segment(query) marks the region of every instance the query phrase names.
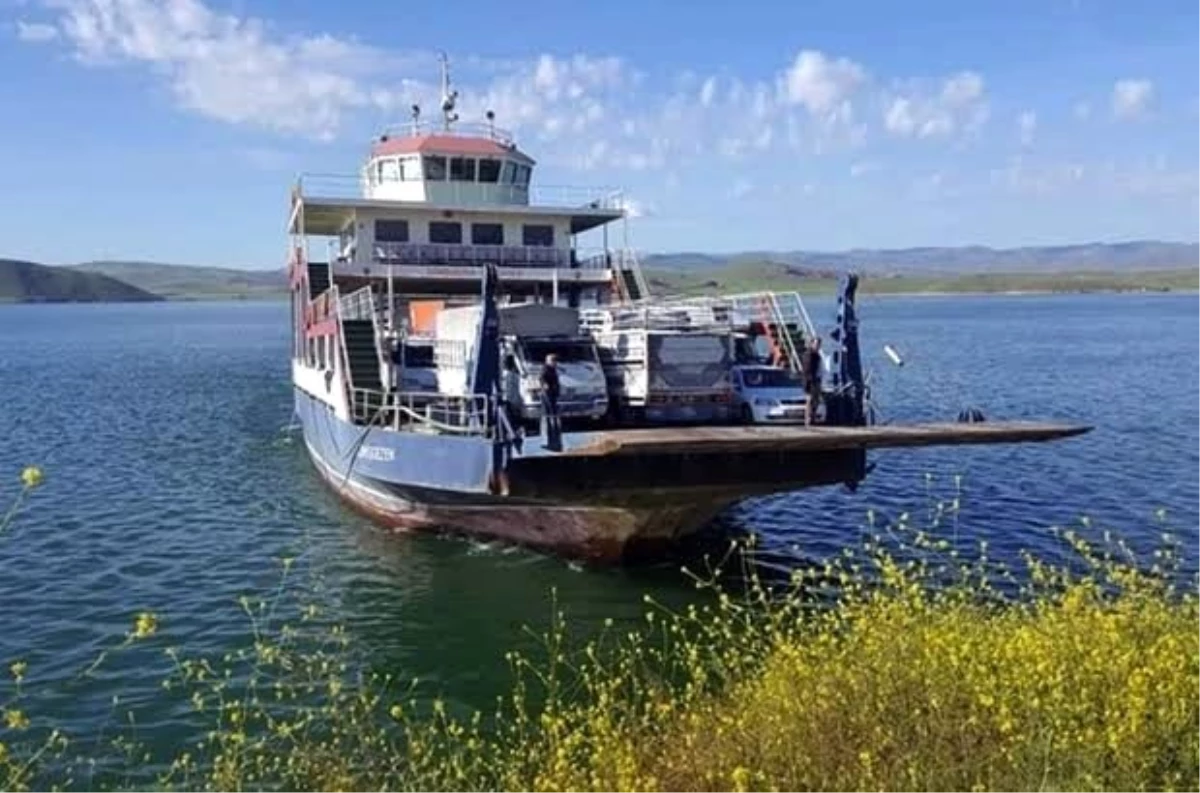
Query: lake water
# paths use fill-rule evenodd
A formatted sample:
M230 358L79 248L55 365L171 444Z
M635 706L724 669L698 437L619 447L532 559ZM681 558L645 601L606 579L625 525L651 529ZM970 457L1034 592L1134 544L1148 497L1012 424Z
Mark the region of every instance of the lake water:
M421 678L456 701L485 706L508 678L503 653L522 642L521 626L546 624L552 590L574 624L585 632L605 618L637 620L645 592L670 601L693 597L675 562L648 569L589 569L529 552L457 539L386 534L344 509L318 482L290 425L286 305L234 303L0 307L0 505L9 503L24 464L42 464L47 478L0 542L0 663L24 658L29 664L29 712L73 732L92 733L114 718L113 695L133 711L142 730L187 730L186 709L161 702L162 648L174 644L190 654L219 653L246 640L250 627L236 599L269 595L280 582L281 556L298 557L294 574L321 583L313 598L378 668ZM883 420L948 419L969 404L993 418L1057 418L1095 425L1088 436L1051 444L887 452L874 455L878 467L856 494L839 487L770 497L732 509L727 523L757 533L777 563L825 556L857 541L870 508L882 519L927 509L930 498L954 496L954 475L962 476L961 536L986 539L1001 557L1028 548L1052 556L1058 551L1048 527L1077 523L1083 515L1141 545L1153 545L1165 526L1183 535L1189 568L1196 567L1198 511L1198 313L1195 295L866 298L860 304L864 350ZM156 612L162 623L154 642L114 655L85 679L77 673L120 639L140 610ZM814 300L809 308L819 323L832 321L833 304ZM896 368L881 353L888 342L906 357Z

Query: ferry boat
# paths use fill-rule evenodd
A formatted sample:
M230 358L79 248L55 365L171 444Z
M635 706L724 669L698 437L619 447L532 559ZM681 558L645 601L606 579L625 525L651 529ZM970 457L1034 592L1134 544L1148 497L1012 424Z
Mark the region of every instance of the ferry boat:
M729 399L728 385L702 356L718 348L735 357L754 344L777 365L796 369L804 340L818 334L798 295L766 293L705 299L654 299L628 240L628 212L619 190L539 187L533 178L537 163L488 112L482 125L459 124L447 63L443 58L441 118L431 126L414 105L410 124L376 137L358 174L347 177L301 175L292 189L288 219L294 401L306 448L320 476L346 503L388 528L443 530L508 541L570 556L609 561L662 551L744 497L819 485L859 483L867 474L867 450L887 446L1044 440L1085 432L1087 427L1034 423L987 423L875 427L865 409L853 275L843 280L833 329L826 338L828 375L821 426L740 426L720 408ZM538 414L537 401L515 415L501 388L501 371L518 348L547 348L522 341L521 332L550 322L550 340L607 343L601 392L587 397L583 411L563 424ZM692 351L695 377L673 380L686 366L649 369L667 343ZM578 326L574 334L561 329L563 317Z

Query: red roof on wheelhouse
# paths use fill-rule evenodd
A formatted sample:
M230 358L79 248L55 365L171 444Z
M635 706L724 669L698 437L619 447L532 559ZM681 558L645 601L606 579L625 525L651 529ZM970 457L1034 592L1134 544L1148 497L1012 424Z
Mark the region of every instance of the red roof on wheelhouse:
M483 137L431 133L425 134L395 137L385 136L374 143L371 150L372 156L421 153L426 154L440 154L466 156L487 156L516 158L532 163L532 158L514 146L507 146L495 140Z

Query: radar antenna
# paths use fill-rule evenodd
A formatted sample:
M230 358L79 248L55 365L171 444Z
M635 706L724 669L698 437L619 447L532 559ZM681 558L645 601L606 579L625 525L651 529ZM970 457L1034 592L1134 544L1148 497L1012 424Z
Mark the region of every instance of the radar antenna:
M439 59L441 64L442 109L444 129L449 132L452 124L458 120L458 116L454 111L458 94L457 90L451 90L449 66L449 62L446 53L442 52Z

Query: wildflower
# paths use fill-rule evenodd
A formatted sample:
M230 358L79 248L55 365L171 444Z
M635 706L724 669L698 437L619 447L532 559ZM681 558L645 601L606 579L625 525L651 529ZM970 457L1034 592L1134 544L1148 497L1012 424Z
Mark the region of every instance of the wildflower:
M144 639L154 635L156 633L158 625L157 617L153 613L147 612L142 612L137 615L134 622L134 626L131 636L135 639Z
M5 725L8 729L15 730L21 730L26 729L29 725L28 717L20 710L16 709L9 709L4 712Z
M44 480L44 473L40 467L31 465L24 468L21 475L21 480L25 487L31 489L37 487Z

